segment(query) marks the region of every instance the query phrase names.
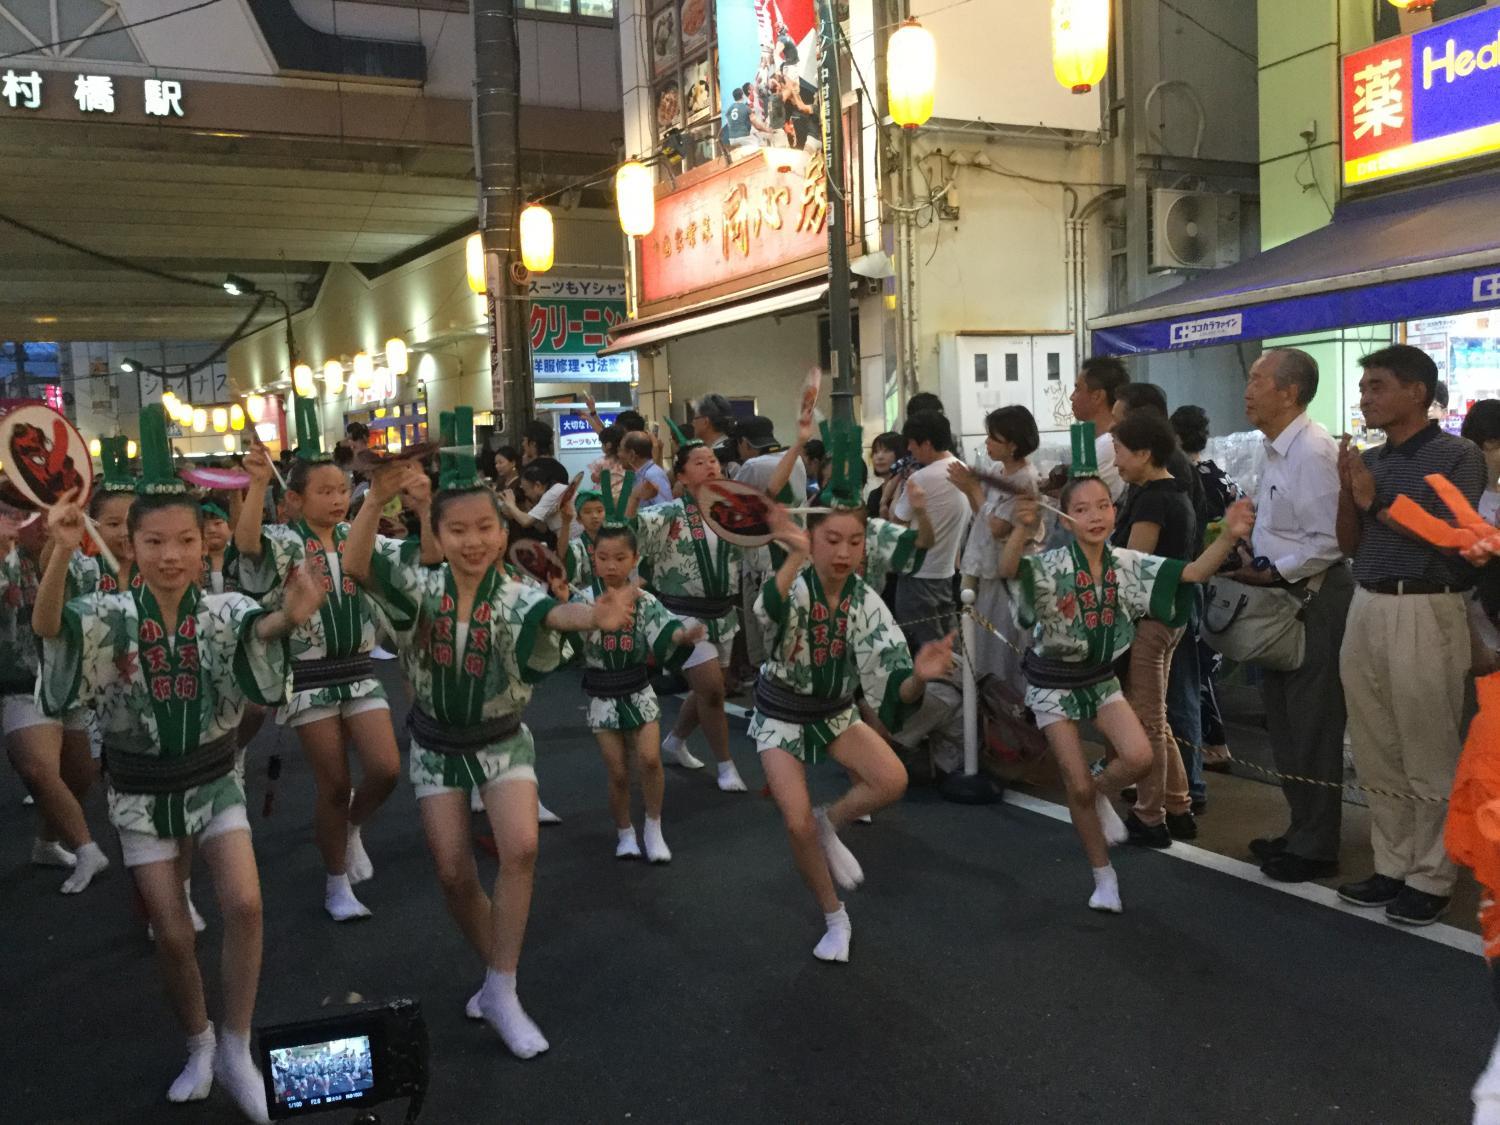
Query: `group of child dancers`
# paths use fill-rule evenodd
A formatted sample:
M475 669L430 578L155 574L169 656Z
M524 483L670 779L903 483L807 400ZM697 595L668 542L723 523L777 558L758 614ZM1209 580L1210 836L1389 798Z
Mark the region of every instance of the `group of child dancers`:
M662 759L699 766L682 741L702 725L727 792L745 789L729 753L722 684L734 631L739 548L719 538L704 518L703 487L720 476L712 450L684 439L674 454L675 500L637 511L646 489L608 475L566 507L583 531L567 545L565 578L546 584L506 564L507 528L494 496L474 474L471 413L444 415L438 490L415 459L372 467L368 493L351 523L349 477L321 453L310 401L297 400L298 457L286 480L288 522L263 521L273 462L259 445L243 458L249 480L230 539L227 512L197 500L177 477L159 405L142 411L142 477L128 482L113 439L106 448L104 480L91 497L69 495L17 535L0 568L0 637L17 649L3 710L9 747L43 815L34 859L71 866L65 892L80 891L109 864L82 819L91 720L108 781L109 816L149 918L169 998L187 1039L188 1062L167 1093L172 1102L204 1099L217 1079L250 1120L267 1120L264 1087L249 1046L261 957L261 897L245 802L243 748L271 708L296 733L315 775L314 837L326 869L324 908L338 922L369 916L353 889L374 872L360 832L397 783L398 753L387 701L370 659L380 635L393 639L411 697L409 774L447 908L486 969L465 1014L489 1023L516 1057L531 1058L549 1045L518 999L516 977L532 895L538 832L536 748L522 717L536 683L559 666L570 643L581 653L589 722L605 761L618 856L665 863ZM870 577L917 568L928 532L866 518L858 429L833 427L834 475L802 522L770 502L775 572L753 603L768 644L749 728L800 873L825 917L816 958L847 962L853 929L838 892L859 886L864 874L839 832L902 796L906 771L885 738L954 665L951 636L912 651ZM1109 799L1148 768L1151 748L1109 671L1142 614L1180 615L1179 585L1207 578L1254 519L1247 503L1230 510L1227 533L1190 565L1109 547L1114 514L1108 491L1083 465L1059 501L1076 541L1064 550L1028 555L1040 511L1023 497L999 565L1017 590L1018 619L1035 633L1028 699L1065 774L1071 811L1096 879L1091 908L1122 909L1106 846L1125 837ZM223 1008L217 1031L207 1017L187 874L195 845L211 869L224 923ZM691 690L674 738L663 749L649 668L683 671ZM483 807L500 859L493 895L480 884L471 837L471 800ZM844 766L852 785L833 805L813 807L804 771L826 756ZM1082 759L1077 722L1093 718L1117 752L1097 784ZM383 510L400 501L417 513L421 535L406 541L377 534ZM772 493L779 493L812 429L811 395ZM639 840L630 813L630 759L638 766L646 816ZM120 570L81 552L86 533L96 536ZM353 784L348 748L360 758L360 783Z

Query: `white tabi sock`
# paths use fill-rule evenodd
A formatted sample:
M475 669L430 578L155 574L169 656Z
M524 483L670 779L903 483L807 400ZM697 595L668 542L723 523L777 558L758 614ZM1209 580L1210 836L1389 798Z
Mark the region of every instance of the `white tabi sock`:
M520 1059L529 1059L547 1050L549 1045L537 1026L524 1011L519 1002L516 989L516 975L512 973L501 973L492 969L487 971L485 982L480 995L480 1005L484 1018L499 1035L509 1050Z
M61 893L68 894L80 893L87 888L96 875L102 872L110 866L110 862L96 843L90 841L80 847L75 854L76 862L71 875L63 883L60 888Z
M56 867L72 870L77 862L75 855L69 851L58 841L46 841L39 838L34 840L31 852L31 864L39 866Z
M209 1023L204 1031L187 1037L188 1059L183 1070L169 1088L167 1097L170 1102L177 1103L203 1100L210 1094L213 1081L213 1064L216 1042L213 1024Z
M1089 908L1100 912L1123 913L1123 907L1116 873L1111 864L1093 869L1095 889L1088 902Z
M213 1074L243 1114L252 1122L269 1123L266 1097L262 1077L251 1056L248 1036L226 1031L221 1037L213 1061Z
M183 888L188 910L195 933L203 933L207 927L206 922L197 909L193 902L191 895L191 878L183 881Z
M484 813L486 810L479 787L476 787L470 790L470 811L476 813Z
M1106 795L1101 791L1096 794L1096 809L1106 841L1112 846L1124 844L1130 837L1123 821Z
M362 843L360 827L351 825L348 831L346 850L346 869L351 885L359 884L373 877L373 865Z
M746 786L733 761L727 761L718 763L718 787L725 792L746 792Z
M618 859L636 859L641 858L641 851L636 837L637 836L633 825L628 828L617 829L617 844L614 856Z
M345 875L327 875L325 893L325 909L335 921L341 922L370 917L372 912L355 896L351 886L349 876Z
M543 804L538 795L538 823L541 825L555 825L562 823L562 818Z
M470 1020L480 1021L484 1019L481 1003L483 992L483 985L479 990L470 997L465 1006L465 1017Z
M1486 1070L1482 1073L1472 1091L1472 1097L1475 1109L1472 1125L1500 1125L1500 1039L1497 1039Z
M688 769L703 769L704 763L689 752L686 747L684 740L672 732L663 741L661 747L661 756L664 763Z
M828 962L845 962L849 960L850 945L852 937L852 924L842 903L836 912L825 914L826 933L814 949L814 954L817 959Z
M660 819L647 816L644 823L643 838L646 856L652 864L671 862L672 854L664 839Z
M852 889L858 887L864 879L862 869L857 860L839 838L828 816L827 807L819 807L813 811L819 840L834 881L843 889Z

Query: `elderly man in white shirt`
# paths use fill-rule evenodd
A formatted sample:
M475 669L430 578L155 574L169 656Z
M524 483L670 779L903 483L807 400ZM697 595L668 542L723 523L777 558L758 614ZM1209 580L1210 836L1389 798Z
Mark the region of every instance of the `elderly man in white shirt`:
M1256 494L1257 516L1249 558L1233 577L1251 585L1279 585L1303 596L1312 595L1305 608L1306 654L1301 668L1288 672L1262 669L1262 691L1275 767L1283 774L1342 783L1346 711L1338 660L1354 584L1335 535L1339 496L1338 447L1334 439L1305 412L1318 387L1318 367L1311 355L1296 349L1274 349L1263 354L1252 367L1245 394L1246 416L1265 435L1265 466ZM1282 783L1291 817L1284 833L1252 840L1249 846L1268 877L1289 883L1336 875L1343 799L1340 788L1289 781Z

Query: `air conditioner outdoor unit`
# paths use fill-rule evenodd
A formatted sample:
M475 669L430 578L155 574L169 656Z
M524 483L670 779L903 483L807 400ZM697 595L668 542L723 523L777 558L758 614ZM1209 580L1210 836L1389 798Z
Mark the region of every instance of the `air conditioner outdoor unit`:
M1240 260L1241 202L1238 195L1156 189L1151 194L1151 270L1213 269L1233 264Z

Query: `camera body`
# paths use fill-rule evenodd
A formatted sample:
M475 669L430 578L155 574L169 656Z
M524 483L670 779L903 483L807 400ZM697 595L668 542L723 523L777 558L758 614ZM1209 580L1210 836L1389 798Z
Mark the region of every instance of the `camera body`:
M354 1006L319 1018L260 1029L256 1040L270 1117L279 1120L338 1109L361 1108L403 1097L412 1099L406 1120L415 1120L428 1084L428 1037L419 1001L401 998L386 1003Z

